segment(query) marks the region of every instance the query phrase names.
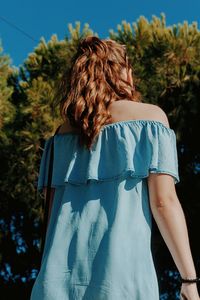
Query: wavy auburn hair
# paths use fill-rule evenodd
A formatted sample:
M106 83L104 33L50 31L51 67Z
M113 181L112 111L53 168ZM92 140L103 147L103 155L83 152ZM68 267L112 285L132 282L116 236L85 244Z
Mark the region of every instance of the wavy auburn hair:
M131 67L131 64L127 54L125 45L120 44L113 40L109 39L102 40L95 36L89 36L79 41L77 52L72 59L72 64L70 70L63 76L59 85L58 93L64 95L60 102L60 112L62 117L65 121L68 119L72 127L78 132L80 145L84 145L90 150L95 139L98 135L102 126L111 122L111 115L109 111L109 105L113 102L119 100L126 99L137 102L141 102L141 94L135 90L135 86L130 84L130 82L125 80L123 74L124 67L128 72Z

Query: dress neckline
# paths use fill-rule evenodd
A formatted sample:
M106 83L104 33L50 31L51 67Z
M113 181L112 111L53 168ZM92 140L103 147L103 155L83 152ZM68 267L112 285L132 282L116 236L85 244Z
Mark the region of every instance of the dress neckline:
M162 123L163 122L157 120L141 119L132 119L130 120L123 120L115 122L108 124L102 126L101 131L102 132L106 130L104 129L110 128L115 126L128 125L133 124L137 125L142 124L149 124L147 123L153 124L159 126L160 126L168 131L172 133L173 132L174 134L174 130L172 128L168 127ZM54 136L64 136L69 135L74 136L78 136L78 134L74 132L66 132L64 133L58 133Z

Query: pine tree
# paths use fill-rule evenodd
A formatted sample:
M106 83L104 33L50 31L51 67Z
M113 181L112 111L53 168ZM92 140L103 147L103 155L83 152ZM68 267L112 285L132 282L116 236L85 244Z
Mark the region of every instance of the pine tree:
M0 129L1 131L2 127L11 121L13 117L15 112L14 108L9 100L10 97L12 93L13 89L12 87L8 85L7 81L9 77L13 72L12 68L8 65L10 65L10 59L8 55L3 54L3 49L0 41Z

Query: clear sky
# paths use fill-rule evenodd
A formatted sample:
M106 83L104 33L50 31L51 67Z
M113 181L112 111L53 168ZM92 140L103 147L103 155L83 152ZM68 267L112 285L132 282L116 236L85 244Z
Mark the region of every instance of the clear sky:
M73 0L75 1L59 0L54 1L52 0L8 0L1 2L0 17L0 39L2 43L5 54L9 54L11 58L11 64L17 66L21 64L34 49L38 44L40 39L43 36L47 42L53 34L57 34L59 40L62 40L68 32L68 24L71 23L74 27L76 21L81 21L81 29L85 23L89 23L91 29L98 34L100 38L105 38L109 36L109 29L117 30L117 26L124 20L131 23L136 22L142 14L150 21L153 15L160 17L161 12L165 13L167 25L182 23L186 19L190 25L195 20L198 24L199 29L200 9L200 0L136 0L102 0L98 1L90 0ZM4 18L9 22L18 27L33 38L33 40L20 32L1 19Z

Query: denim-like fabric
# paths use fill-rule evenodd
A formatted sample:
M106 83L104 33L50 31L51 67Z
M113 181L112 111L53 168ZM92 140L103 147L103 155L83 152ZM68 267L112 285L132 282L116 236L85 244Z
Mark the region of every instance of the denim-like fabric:
M59 134L54 137L54 160L52 185L55 189L54 199L49 226L47 232L41 267L33 287L30 300L159 300L159 294L157 278L151 251L151 240L152 218L149 202L147 179L149 173L164 173L173 176L175 184L179 182L178 164L175 132L159 121L147 120L130 120L121 121L104 126L90 151L79 146L77 134L71 133ZM38 180L38 191L47 185L47 176L50 146L52 141L52 136L46 142L41 161Z

